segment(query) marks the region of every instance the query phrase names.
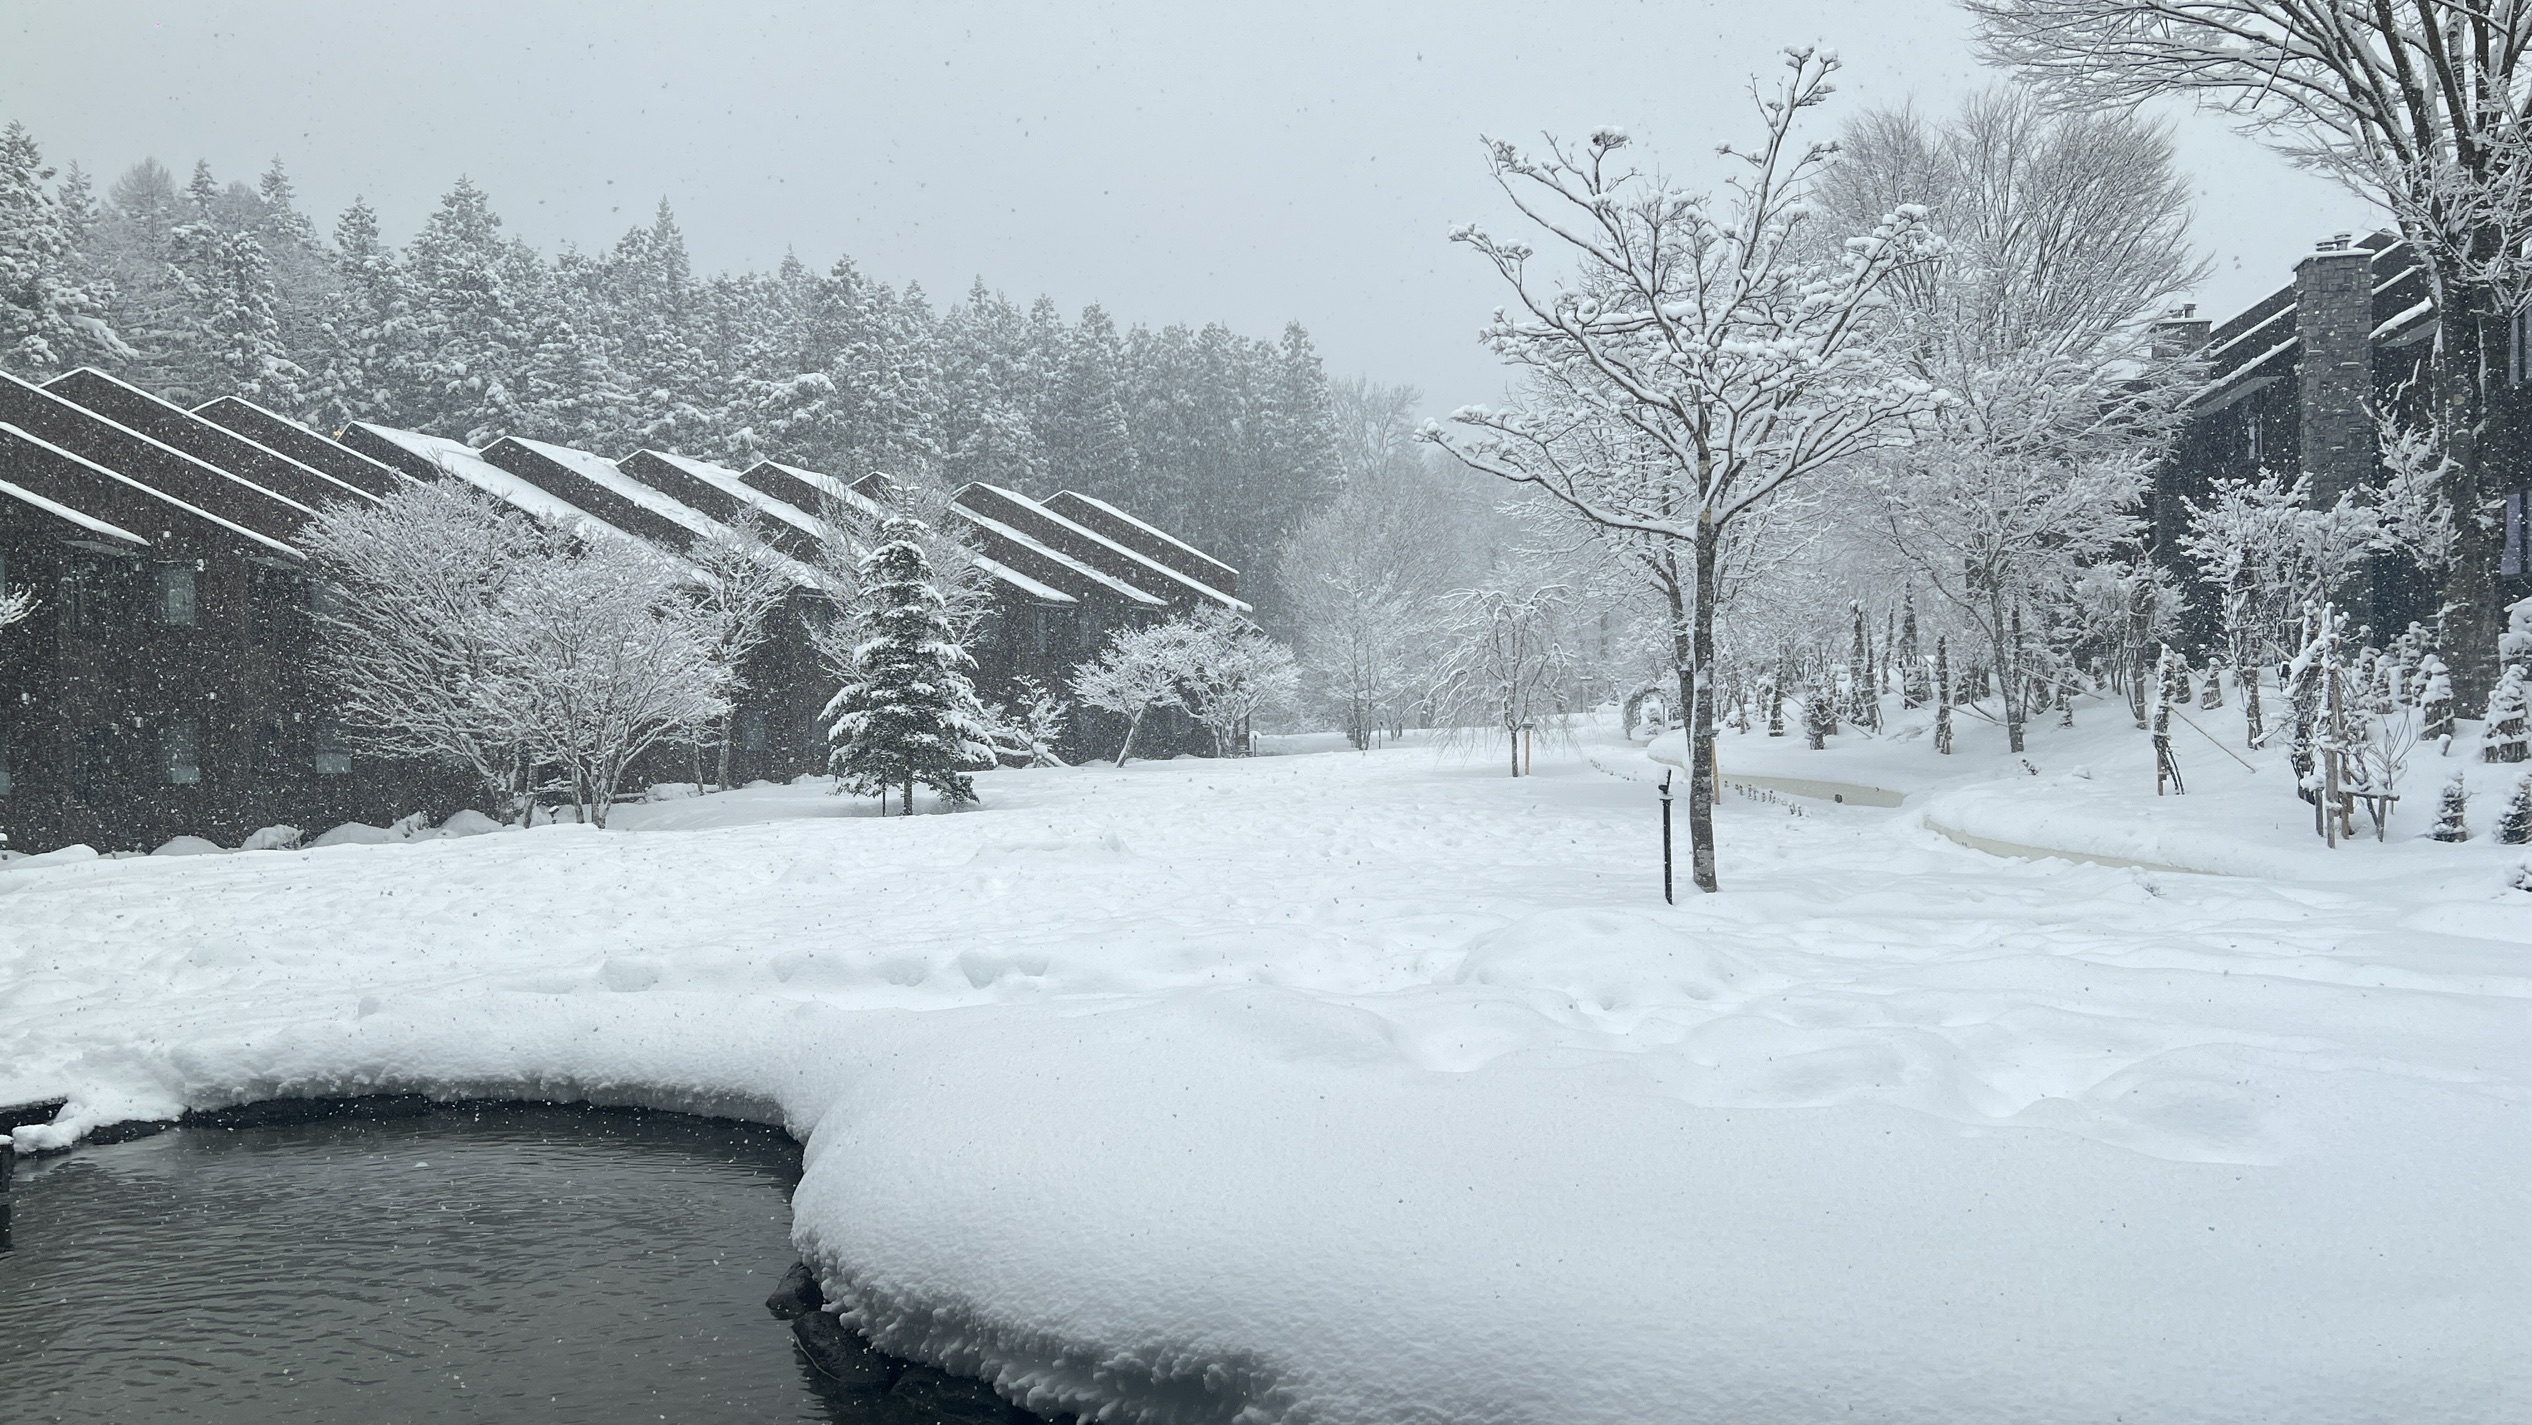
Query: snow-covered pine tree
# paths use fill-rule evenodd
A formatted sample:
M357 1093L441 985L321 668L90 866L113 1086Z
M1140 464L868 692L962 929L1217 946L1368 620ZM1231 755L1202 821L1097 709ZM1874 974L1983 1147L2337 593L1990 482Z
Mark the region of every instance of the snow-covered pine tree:
M2481 736L2482 760L2494 763L2519 763L2532 756L2532 727L2528 727L2527 686L2524 676L2517 668L2508 665L2490 695Z
M2503 844L2520 845L2532 842L2532 773L2527 773L2518 779L2493 829L2494 839Z
M2441 792L2435 820L2429 831L2430 838L2440 842L2455 843L2466 841L2469 836L2467 824L2467 792L2462 773L2457 771Z
M1873 695L1869 638L1863 606L1861 600L1850 600L1851 638L1846 671L1846 720L1861 729L1869 728L1872 721L1870 708Z
M376 214L358 197L339 219L335 231L337 285L321 319L319 367L309 393L310 409L317 420L331 429L356 420L412 421L417 408L415 384L416 332L410 293L394 253L381 242Z
M2455 697L2450 673L2440 656L2431 650L2422 655L2418 668L2419 700L2423 739L2437 744L2439 755L2449 755L2451 741L2455 731Z
M1929 690L1923 662L1917 617L1911 589L1903 595L1898 651L1903 707L1911 709L1923 706L1929 701Z
M1786 735L1784 704L1790 677L1789 657L1780 650L1774 677L1766 687L1768 737L1781 737Z
M35 140L21 124L12 123L0 133L0 368L37 378L90 361L120 360L133 354L107 321L107 289L102 289L87 276L79 251L77 228L87 215L69 211L45 185L54 172L43 164ZM82 210L87 208L84 180L75 191Z
M1953 749L1952 685L1948 660L1947 638L1938 634L1934 663L1932 694L1936 709L1933 736L1934 747L1938 754L1949 755Z
M474 443L491 440L519 423L510 387L523 356L531 306L543 281L543 263L535 253L501 238L501 222L481 189L462 176L409 244L404 265L416 324L416 408L405 417L424 430Z
M294 414L305 408L306 373L289 357L276 313L276 292L264 248L254 234L242 229L224 230L208 218L177 229L177 248L199 303L202 347L217 394L235 394L271 409Z
M911 814L913 786L919 781L953 804L977 800L966 768L995 762L991 728L967 672L974 664L959 638L945 593L924 550L932 532L922 521L904 513L889 513L876 526L873 546L859 561L859 587L854 614L860 632L843 685L825 709L832 744L831 765L842 791L885 799L891 789L901 792L901 811Z
M2224 705L2223 680L2227 671L2220 655L2211 655L2200 692L2199 705L2202 709L2221 709Z
M1830 685L1824 680L1812 687L1804 704L1804 729L1810 750L1825 750L1825 739L1837 731L1836 701Z

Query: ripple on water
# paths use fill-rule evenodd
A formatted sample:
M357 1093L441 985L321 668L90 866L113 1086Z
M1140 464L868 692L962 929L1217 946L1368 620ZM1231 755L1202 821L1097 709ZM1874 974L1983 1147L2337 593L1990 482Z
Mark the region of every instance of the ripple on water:
M789 1333L762 1304L791 1261L788 1196L800 1170L797 1148L776 1131L684 1116L560 1107L468 1106L413 1117L238 1128L197 1127L20 1165L15 1195L16 1250L0 1254L0 1369L11 1421L390 1422L450 1419L580 1422L838 1420L805 1373Z

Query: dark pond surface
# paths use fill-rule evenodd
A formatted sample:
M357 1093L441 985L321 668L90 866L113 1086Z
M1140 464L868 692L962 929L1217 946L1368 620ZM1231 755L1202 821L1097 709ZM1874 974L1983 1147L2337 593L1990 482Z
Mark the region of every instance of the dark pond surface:
M247 1128L197 1127L18 1165L13 1250L0 1254L0 1414L10 1421L397 1422L456 1420L747 1422L889 1419L828 1394L763 1301L792 1262L788 1197L800 1171L797 1148L780 1132L678 1115L508 1105L444 1107L422 1116L344 1119Z

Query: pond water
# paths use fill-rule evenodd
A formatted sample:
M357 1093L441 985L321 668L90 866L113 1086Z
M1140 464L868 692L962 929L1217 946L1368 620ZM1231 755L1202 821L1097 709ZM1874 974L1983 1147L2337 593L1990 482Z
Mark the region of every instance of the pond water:
M563 1107L467 1105L413 1114L241 1127L192 1127L18 1165L12 1250L0 1255L0 1410L11 1422L180 1420L203 1422L517 1420L568 1422L858 1421L897 1416L832 1394L763 1304L792 1261L788 1197L800 1171L798 1149L779 1131L677 1115Z

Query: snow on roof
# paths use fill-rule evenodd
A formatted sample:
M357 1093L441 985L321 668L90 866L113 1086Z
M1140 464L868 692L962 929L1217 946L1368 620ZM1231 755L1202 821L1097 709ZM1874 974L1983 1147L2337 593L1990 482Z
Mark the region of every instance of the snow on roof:
M979 481L979 486L1031 510L1040 516L1127 558L1135 565L1161 575L1203 597L1243 613L1251 611L1251 606L1163 563L1074 521L1015 491Z
M228 482L245 488L312 518L316 513L314 508L288 496L269 489L246 477L204 460L110 417L36 385L21 382L28 388L89 419L109 427ZM83 463L96 464L83 458ZM259 534L257 538L270 538Z
M1042 556L1118 593L1131 601L1162 607L1165 601L1122 580L1109 575L1006 524L979 513L964 504L952 503L952 510L978 527Z
M7 496L101 536L144 546L151 544L146 538L5 480L0 480L0 496ZM0 427L24 435L13 427Z
M746 484L738 472L712 463L653 449L646 453L774 518L822 541L833 535L824 522L784 500Z
M221 436L250 446L301 471L321 483L368 503L377 503L379 497L316 467L185 409L156 395L92 367L81 367L47 384L47 388L68 377L87 376L104 381L184 421L198 423Z
M866 496L853 489L845 482L826 474L769 460L764 462L845 503L864 516L877 517L881 512L880 507Z
M287 543L200 508L182 499L132 478L8 423L0 423L0 433L11 435L117 482L141 491L153 498L295 560L304 560L305 554Z
M1103 500L1072 490L1065 490L1062 494L1098 509L1208 563L1224 569L1235 575L1240 571L1202 550L1201 550Z
M2373 341L2380 342L2396 334L2413 322L2431 314L2434 309L2432 300L2423 300L2378 324L2370 335Z
M1009 567L982 555L973 555L975 564L988 575L1011 585L1024 593L1043 601L1067 604L1078 603L1075 597L1028 577Z
M686 529L701 538L711 538L724 530L719 522L627 474L601 456L577 449L518 437L508 437L514 443L548 459L616 495Z
M557 496L483 459L475 450L456 440L356 421L357 426L408 451L452 476L535 518L569 528L585 524L611 528L602 521Z

